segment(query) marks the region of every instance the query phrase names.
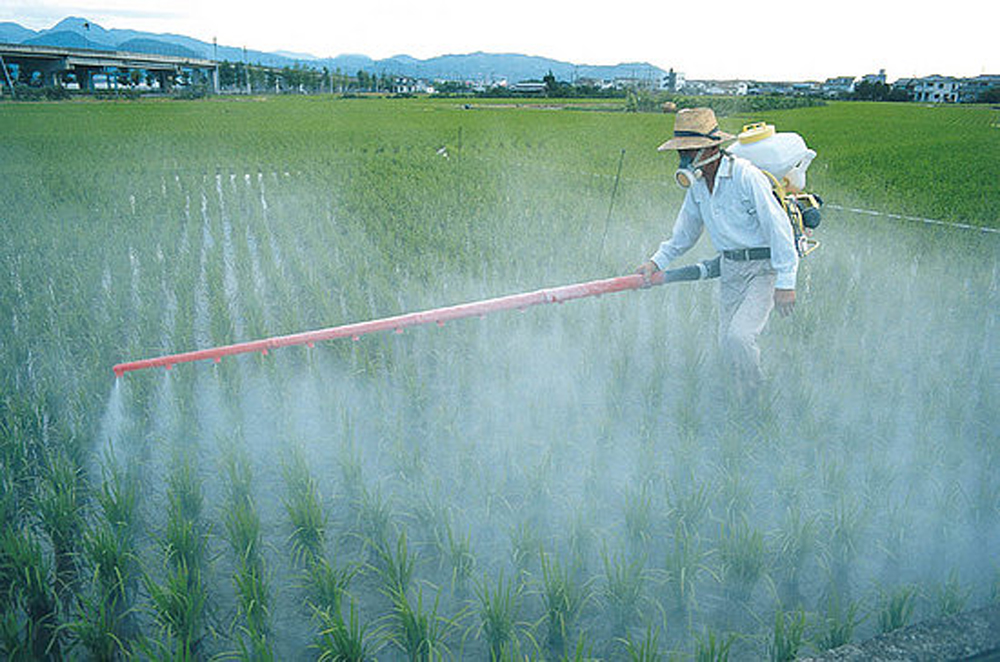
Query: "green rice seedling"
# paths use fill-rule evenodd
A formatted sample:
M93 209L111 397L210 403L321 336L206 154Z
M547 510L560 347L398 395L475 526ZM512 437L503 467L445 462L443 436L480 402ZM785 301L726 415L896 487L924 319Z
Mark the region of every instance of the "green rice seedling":
M168 518L162 541L168 561L177 566L184 566L192 569L201 568L204 561L207 544L207 536L202 532L200 523L195 520L186 519L172 512Z
M392 602L392 611L383 630L387 641L398 647L411 662L431 662L451 657L451 653L447 641L452 632L460 626L458 620L449 620L439 615L438 611L440 594L436 597L431 608L427 609L423 602L423 588L417 590L415 604L404 592L392 591L389 596Z
M697 603L696 586L701 575L708 574L718 581L718 577L708 563L710 552L703 549L699 538L684 527L680 527L675 530L672 547L667 551L664 565L667 593L673 609L681 614L690 613L691 608Z
M694 655L695 662L728 662L732 646L736 639L736 635L732 634L724 636L709 628L705 633L699 633L696 637Z
M486 641L492 659L499 657L507 645L517 638L517 633L520 623L518 619L522 586L511 581L505 581L502 571L492 588L486 576L477 587L478 614L479 624L476 635Z
M561 662L596 662L596 658L592 657L592 648L588 643L585 633L581 632L578 637L575 645L572 651L564 653L559 660Z
M575 578L577 574L572 568L564 566L554 557L544 553L541 556L542 583L541 592L547 630L546 642L550 651L557 655L563 654L568 633L579 614L589 599L589 582L578 583Z
M4 654L9 661L23 661L27 662L32 659L29 652L31 647L22 639L20 623L14 605L5 605L0 612L0 653Z
M682 492L678 482L672 481L668 484L668 492L667 496L668 504L667 517L674 530L684 529L691 532L696 532L709 510L711 486L708 482L696 482L691 480L680 483L694 486L690 491Z
M57 590L61 593L70 587L76 580L76 569L77 548L83 529L82 483L80 470L70 458L60 453L50 457L47 470L41 483L37 500L37 508L40 521L52 545Z
M628 662L660 662L663 658L659 644L659 630L653 628L652 624L648 624L643 638L636 641L629 635L619 640L624 646Z
M376 569L383 581L383 592L390 596L399 593L405 594L410 585L414 572L417 556L409 551L405 531L401 531L399 535L394 549L388 545L376 548L377 558L377 564Z
M101 521L88 528L84 534L81 546L83 556L93 570L93 579L101 595L122 605L129 601L137 560L134 550L128 542L119 535L119 529L112 524L105 521Z
M731 523L744 519L752 512L753 485L747 480L747 473L744 468L745 464L732 461L728 461L722 465L719 487L726 520Z
M234 581L237 597L237 632L236 637L240 647L241 659L262 661L275 659L270 638L270 612L271 596L268 577L264 563L259 559L252 561L244 557L234 573Z
M57 600L54 588L53 569L43 553L41 544L31 530L10 528L0 533L0 587L4 588L6 605L24 614L15 649L22 651L32 659L44 659L51 653L58 656L59 647L56 635Z
M630 561L622 554L616 554L612 559L605 550L602 556L604 567L604 581L599 594L603 603L610 612L610 620L615 636L622 636L630 625L641 615L642 611L650 602L644 591L645 585L651 581L652 575L647 571L645 557L639 556Z
M76 597L75 618L60 626L70 637L72 650L82 649L87 659L111 662L115 660L126 659L129 652L123 636L122 619L129 614L123 611L118 596L104 594L101 590L90 593L78 593Z
M361 496L357 503L357 525L358 533L362 540L370 551L384 549L389 545L389 539L393 524L392 508L390 502L384 498L380 489L369 490L363 487L361 491Z
M284 501L284 506L292 527L290 538L294 560L300 565L308 567L318 558L323 556L327 523L327 516L322 507L317 487L310 475L304 478L297 476L290 479L286 476L287 495Z
M909 622L914 610L917 593L916 588L912 586L901 586L889 592L881 592L878 610L878 625L880 633L888 633L906 626Z
M830 570L832 579L836 586L846 589L849 585L848 572L858 552L858 546L864 533L865 521L865 513L860 505L847 502L841 498L835 505L828 518L827 545L826 550L828 569Z
M511 561L516 571L518 581L522 581L528 576L531 564L541 553L542 545L535 527L529 520L522 520L510 528L509 532Z
M204 501L201 482L189 456L184 456L176 459L168 480L167 494L168 498L168 516L190 521L196 521L200 518Z
M241 492L239 496L234 495L223 515L224 526L226 538L236 556L243 562L251 564L257 563L260 558L260 550L262 539L260 517L250 496Z
M245 621L247 630L254 635L263 635L267 634L271 600L266 569L262 560L252 560L244 556L240 560L234 576L239 614Z
M652 501L647 484L644 483L637 492L630 490L626 491L624 502L624 519L629 543L633 546L633 550L637 552L644 549L651 537L653 528Z
M144 575L144 584L150 603L150 607L161 636L159 640L146 641L141 645L149 651L158 651L156 658L166 653L179 659L193 659L199 652L205 631L207 593L200 571L183 563L170 564L163 583L159 584L148 574Z
M356 602L353 598L350 602L347 620L345 621L339 609L335 612L324 609L317 611L317 617L321 625L317 647L320 662L365 662L373 659L378 647L372 642L373 636L359 618Z
M117 466L113 459L109 458L102 467L103 478L100 488L96 494L96 498L105 520L115 527L117 534L128 542L133 539L137 516L137 510L139 498L139 485L134 473L127 473Z
M860 614L860 603L853 600L848 600L845 606L840 595L835 589L827 598L825 612L818 620L815 644L820 651L830 650L851 642L857 627L865 619Z
M938 585L934 591L934 595L937 606L937 612L940 617L950 616L959 613L965 609L971 590L963 587L956 571L952 570L945 581Z
M224 438L219 441L222 452L222 460L227 482L227 495L230 502L235 503L252 497L253 471L249 455L241 444L241 433L237 432L233 436Z
M776 537L775 544L778 563L780 564L781 586L786 598L793 601L799 598L799 580L805 561L814 548L817 529L817 520L815 516L805 518L797 505L786 509L785 516Z
M775 614L775 623L771 640L768 644L768 657L771 662L791 662L797 658L804 641L807 621L805 612L801 608L793 612L788 613L784 612L779 608Z
M721 524L719 549L722 565L722 574L727 592L735 599L744 602L748 600L758 582L767 575L767 556L762 533L752 528L744 517L735 523Z
M339 455L338 462L340 467L342 483L348 499L352 501L359 501L364 495L364 485L361 456L352 443L347 442Z
M472 550L471 533L461 536L455 534L454 529L450 521L446 521L445 527L446 540L438 544L446 546L441 551L443 561L447 562L451 568L451 590L460 596L464 596L476 564L476 558Z
M321 611L328 615L335 617L339 616L343 600L351 581L360 571L355 567L336 568L326 557L319 559L309 567L304 577L304 588L307 593L307 602L314 612Z

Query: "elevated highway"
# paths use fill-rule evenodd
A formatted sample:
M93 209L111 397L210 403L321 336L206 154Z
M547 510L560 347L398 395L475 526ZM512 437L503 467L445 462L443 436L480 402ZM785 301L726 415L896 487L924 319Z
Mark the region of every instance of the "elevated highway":
M178 78L185 77L206 82L214 92L218 93L218 62L211 60L176 56L116 51L109 51L0 43L0 86L8 88L16 81L15 72L26 72L31 76L40 76L44 86L64 85L68 79L74 78L82 90L94 89L94 76L112 76L122 72L141 71L154 76L159 83L160 89L166 91L172 88Z

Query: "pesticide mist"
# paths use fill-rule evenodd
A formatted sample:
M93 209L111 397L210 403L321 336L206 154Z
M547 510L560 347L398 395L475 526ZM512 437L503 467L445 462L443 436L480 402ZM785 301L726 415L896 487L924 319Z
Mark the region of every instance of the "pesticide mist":
M773 316L761 340L768 395L752 416L730 403L716 342L716 282L684 283L385 334L128 374L108 387L114 362L289 333L627 273L667 237L680 199L665 163L642 151L664 132L661 118L608 113L483 110L361 102L343 106L295 101L282 106L300 128L283 138L256 132L250 153L208 133L216 163L193 149L184 163L118 169L66 199L18 178L17 210L46 219L73 210L85 225L49 239L27 224L0 255L12 279L0 289L15 326L4 338L2 541L3 583L16 598L3 607L4 646L95 656L273 659L720 659L754 660L827 649L909 623L997 602L1000 590L1000 443L1000 244L996 235L825 211L818 249L799 268L799 307L790 319ZM271 103L225 105L250 127L274 111ZM630 145L612 212L608 211L621 142ZM6 571L17 562L44 580L27 584ZM712 253L705 237L689 261Z

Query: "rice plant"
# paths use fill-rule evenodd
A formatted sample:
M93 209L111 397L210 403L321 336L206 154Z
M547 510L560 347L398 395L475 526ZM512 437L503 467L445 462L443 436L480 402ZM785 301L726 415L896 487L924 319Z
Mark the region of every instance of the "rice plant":
M83 531L84 521L81 471L69 457L60 453L49 458L47 469L39 490L37 508L41 523L52 545L55 576L59 592L69 589L76 580L77 546Z
M609 613L613 633L617 636L623 636L630 625L636 621L651 602L646 593L645 588L652 578L651 572L647 571L645 558L640 556L630 560L622 554L610 555L606 552L602 555L604 567L604 575L599 594L601 599Z
M290 462L284 466L285 480L287 495L284 500L284 506L292 527L290 538L293 556L297 563L307 567L323 556L327 524L327 516L321 504L318 489L304 462L299 455L295 454Z
M44 659L50 654L58 655L59 649L57 634L57 601L54 583L54 570L44 554L41 544L33 532L26 529L7 528L0 535L0 584L7 595L5 630L8 652L18 651L28 659Z
M933 593L936 604L936 610L939 617L951 616L961 612L966 606L971 590L963 587L956 571L952 570L945 581L936 586Z
M773 633L767 649L770 662L791 662L797 658L805 640L807 620L805 612L801 609L786 613L779 608L776 612Z
M711 486L708 482L696 482L692 480L689 484L693 484L690 490L685 491L672 480L669 484L667 516L673 530L683 529L695 533L709 511L710 502Z
M130 615L128 610L123 609L121 598L117 595L96 591L78 593L72 617L61 626L69 638L70 645L74 651L82 649L82 653L89 659L107 662L128 658L130 651L124 629L124 619Z
M442 562L447 563L450 567L451 589L462 597L466 592L476 566L476 558L472 550L471 533L464 536L455 533L454 528L450 521L445 522L445 539L438 542L439 552L442 558Z
M376 548L377 560L376 570L379 574L383 583L383 591L388 595L405 594L412 580L416 563L416 555L410 552L407 543L406 534L404 530L399 535L394 549L387 544Z
M857 626L865 619L860 613L860 603L855 600L846 599L846 605L839 593L833 592L826 599L825 611L819 616L816 625L815 645L821 651L829 650L850 643L853 639Z
M259 560L252 560L245 556L240 559L234 575L234 581L237 597L237 619L240 624L237 628L241 647L247 659L259 660L270 659L273 655L270 639L271 630L270 617L272 598L269 581L269 575L263 562Z
M139 497L139 485L134 471L122 470L112 458L102 465L103 479L97 492L96 497L105 521L114 526L119 536L125 541L129 541L133 539L137 522L137 512Z
M660 648L659 641L660 632L650 624L646 628L644 636L640 639L636 641L632 637L628 636L620 640L624 647L628 662L660 662L663 658Z
M710 628L706 632L698 633L695 639L694 658L695 662L728 662L733 645L736 640L736 634L723 635Z
M624 517L626 530L630 544L636 552L642 551L652 536L653 521L652 510L652 499L647 484L643 483L637 492L630 490L626 492L624 500Z
M131 602L137 570L137 555L129 541L123 538L119 529L104 520L88 528L84 535L82 543L82 554L92 571L93 584L104 601L115 604L120 611Z
M902 586L888 592L881 592L878 610L878 628L881 633L886 633L894 631L908 625L914 611L917 594L916 589L912 586Z
M448 639L460 626L458 620L445 618L438 613L440 594L435 599L433 605L426 607L423 601L423 588L416 589L416 596L413 600L403 591L391 590L388 595L392 604L392 610L381 630L387 641L395 646L412 662L431 662L452 657Z
M519 616L522 585L516 584L513 580L505 581L502 571L493 585L486 577L477 585L476 592L478 621L477 636L485 641L492 659L499 658L507 646L515 642L518 636L518 630L521 626Z
M326 558L320 558L309 567L303 578L303 587L307 594L307 603L314 612L323 612L327 617L336 619L340 616L344 597L347 593L351 581L359 572L358 568L349 566L342 568L338 568Z
M544 617L546 625L546 644L552 653L559 655L563 653L569 632L581 611L590 598L590 589L589 582L578 582L576 569L561 564L556 557L543 553L541 557L542 580L540 590L544 611Z
M722 573L727 591L737 600L743 602L747 601L759 581L768 575L767 554L762 533L753 529L742 517L739 521L721 525L719 551L722 564Z
M359 536L369 551L375 551L386 548L389 544L390 536L393 526L392 504L384 497L381 490L377 488L370 490L363 487L361 491L361 496L355 505L357 510L357 530Z
M363 662L373 660L378 648L377 638L360 619L357 608L356 601L351 599L346 621L339 609L335 612L324 609L316 611L321 625L319 640L315 646L319 651L319 662Z
M167 568L163 582L159 583L150 575L144 575L144 585L149 598L150 610L159 629L160 637L156 639L146 639L139 644L145 654L157 657L168 656L177 659L194 659L198 655L207 632L206 614L207 592L200 570L188 567L184 562L175 562Z
M666 587L670 608L681 614L687 614L697 603L697 586L701 575L707 575L719 582L720 578L708 562L712 552L703 548L700 538L685 527L681 526L675 529L672 545L667 549L664 566Z

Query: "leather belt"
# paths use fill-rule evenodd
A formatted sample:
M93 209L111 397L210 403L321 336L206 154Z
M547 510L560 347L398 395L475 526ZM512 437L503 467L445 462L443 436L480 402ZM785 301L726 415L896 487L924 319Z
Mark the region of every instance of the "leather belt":
M757 247L753 248L748 248L722 251L725 258L735 261L745 261L769 259L771 255L771 250L767 247Z

